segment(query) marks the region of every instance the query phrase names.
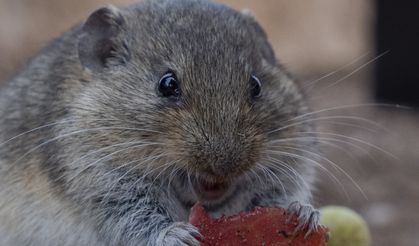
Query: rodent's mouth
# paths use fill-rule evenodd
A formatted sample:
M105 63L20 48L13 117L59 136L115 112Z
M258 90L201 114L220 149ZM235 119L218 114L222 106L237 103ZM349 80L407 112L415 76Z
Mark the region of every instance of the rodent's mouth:
M195 192L199 199L205 201L212 201L220 199L228 190L230 186L229 182L225 180L221 179L213 179L194 176L191 179L192 185Z

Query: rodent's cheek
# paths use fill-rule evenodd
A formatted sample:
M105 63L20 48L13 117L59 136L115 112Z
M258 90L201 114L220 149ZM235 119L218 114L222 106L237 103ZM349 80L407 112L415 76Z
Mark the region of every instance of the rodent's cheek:
M189 159L188 156L189 150L185 143L186 136L182 135L182 133L178 131L174 128L171 128L171 130L163 132L164 133L159 133L155 140L158 144L157 148L164 154L167 159L174 161L177 166L181 167L186 168L186 162L187 164Z

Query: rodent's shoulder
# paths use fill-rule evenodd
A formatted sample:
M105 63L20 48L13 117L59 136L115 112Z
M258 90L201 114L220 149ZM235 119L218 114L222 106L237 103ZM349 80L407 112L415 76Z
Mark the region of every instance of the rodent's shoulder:
M80 83L80 77L83 68L80 64L77 53L78 37L82 25L77 25L63 33L53 40L39 51L25 64L17 71L16 75L5 83L0 92L0 130L4 138L0 142L20 133L26 129L31 129L43 124L48 121L52 122L59 119L58 114L52 112L60 112L64 106L63 100L71 94L71 88Z

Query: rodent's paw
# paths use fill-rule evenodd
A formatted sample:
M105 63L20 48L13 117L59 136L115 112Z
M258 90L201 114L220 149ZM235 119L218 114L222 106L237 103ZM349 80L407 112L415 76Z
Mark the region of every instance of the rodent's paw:
M199 246L200 244L197 238L201 237L199 231L192 225L188 223L180 222L175 222L160 232L158 237L156 241L156 245L163 246Z
M295 230L295 232L300 230L306 227L306 225L308 229L306 234L305 237L309 236L313 231L316 231L320 224L320 212L311 205L307 204L301 204L301 203L297 201L292 203L288 206L288 210L297 214L298 216L299 223Z

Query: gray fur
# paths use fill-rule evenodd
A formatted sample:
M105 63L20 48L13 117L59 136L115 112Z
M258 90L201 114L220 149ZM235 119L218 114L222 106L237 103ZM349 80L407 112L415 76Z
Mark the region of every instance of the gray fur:
M0 93L0 245L197 245L195 228L187 224L188 210L198 199L188 180L193 175L221 178L230 182L229 190L216 201L202 201L212 215L231 214L257 206L288 206L295 201L304 204L309 203L314 164L306 159L307 153L289 149L272 141L299 136L297 132L310 132L314 126L307 123L299 123L293 118L308 112L304 99L294 81L277 62L265 34L253 17L212 2L197 0L147 0L123 9L112 7L102 8L91 15L84 25L76 26L62 35L36 55ZM175 71L181 83L182 95L177 103L156 94L156 85L162 75L169 70ZM262 95L254 101L249 97L251 74L257 75L262 83ZM298 209L303 224L318 225L312 209ZM294 140L290 142L307 150L315 151L315 136L311 142ZM295 170L284 173L277 161L285 162ZM287 157L271 151L290 152Z

